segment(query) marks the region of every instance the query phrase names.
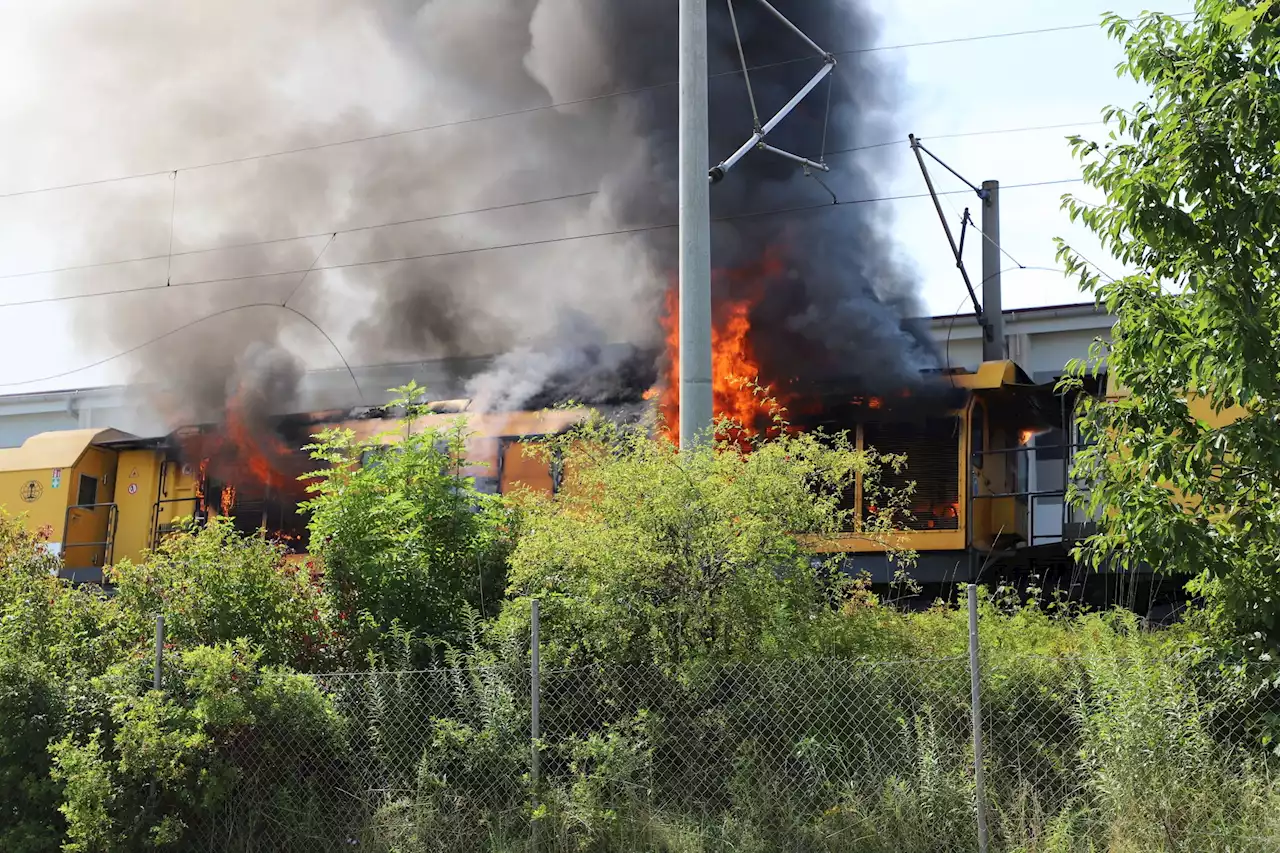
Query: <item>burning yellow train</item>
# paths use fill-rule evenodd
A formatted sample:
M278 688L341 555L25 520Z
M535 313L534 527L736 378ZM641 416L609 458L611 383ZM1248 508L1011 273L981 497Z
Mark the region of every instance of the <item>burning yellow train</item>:
M267 431L251 429L229 413L226 424L186 428L162 437L140 438L111 429L52 432L31 437L20 447L0 450L0 506L45 533L51 549L62 557L65 577L79 582L100 582L103 568L123 558L135 559L159 541L179 518L215 514L230 516L245 532L262 529L304 548L305 525L296 508L305 491L298 479L311 465L301 448L322 428L342 425L365 439L389 429L386 413L375 410L357 414L333 412L283 419ZM976 372L952 372L935 377L956 391L946 408L923 411L906 399L857 398L826 408L815 425L852 431L859 446L907 456L907 468L887 485L915 482L910 516L903 519L902 544L920 554L916 570L925 583L964 579L971 554L1000 555L1001 559L1052 558L1065 552L1060 540L1047 550L1035 534L1035 501L1054 495L1029 488L1030 436L1047 433L1068 434L1070 405L1049 386L1035 386L1012 361L985 362ZM518 485L554 494L558 485L548 465L523 452L530 441L567 430L586 419L587 410L469 414L466 400L435 404L415 425L420 430L467 416L471 473L482 490L503 494ZM847 554L851 568L885 581L893 572L881 545L848 535L818 544L821 551ZM854 508L862 512L861 489L854 489Z

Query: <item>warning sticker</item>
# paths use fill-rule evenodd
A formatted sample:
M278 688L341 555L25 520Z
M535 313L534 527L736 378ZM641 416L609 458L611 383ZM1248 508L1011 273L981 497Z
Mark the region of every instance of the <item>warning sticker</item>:
M138 476L138 469L135 467L131 469L130 476L129 474L130 479L136 479Z
M56 468L52 470L51 487L55 489L59 489L62 475L62 468Z
M138 493L138 485L135 483L131 483L128 488L128 493L132 495Z

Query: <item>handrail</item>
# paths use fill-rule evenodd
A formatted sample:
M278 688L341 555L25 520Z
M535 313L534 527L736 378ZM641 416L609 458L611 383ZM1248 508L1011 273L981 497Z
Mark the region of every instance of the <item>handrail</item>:
M88 548L102 548L103 556L102 566L111 565L114 554L114 544L118 528L119 513L118 504L114 502L97 502L99 503L68 506L64 515L63 533L60 551L64 566L67 562L67 553L73 550ZM70 531L71 513L76 510L83 510L93 513L104 507L108 509L106 527L106 539L99 541L67 543L67 537ZM67 566L67 568L85 568L76 566ZM99 568L91 563L91 567Z

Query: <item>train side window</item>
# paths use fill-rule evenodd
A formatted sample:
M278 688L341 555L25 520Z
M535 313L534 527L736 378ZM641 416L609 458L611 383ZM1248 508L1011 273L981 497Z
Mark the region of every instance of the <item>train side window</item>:
M89 475L81 474L79 481L78 489L77 506L82 507L91 507L97 503L98 479Z
M970 423L971 430L970 443L970 451L972 459L972 464L976 467L981 467L983 463L982 455L985 451L985 405L979 401L975 401L971 410Z

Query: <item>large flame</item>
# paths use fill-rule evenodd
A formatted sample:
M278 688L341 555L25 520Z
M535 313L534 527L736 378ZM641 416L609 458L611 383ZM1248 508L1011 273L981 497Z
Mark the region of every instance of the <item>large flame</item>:
M246 416L250 410L246 404L245 393L242 388L230 399L226 421L227 437L235 450L238 461L245 471L239 473L243 476L246 472L250 478L274 491L285 489L289 490L296 485L296 476L291 478L287 472L295 454L282 440L269 429L252 426Z
M297 479L309 466L299 443L295 448L281 438L272 423L253 415L265 407L252 405L251 392L242 388L230 398L222 425L179 432L184 457L198 466L195 488L199 512L205 514L217 512L225 516L235 516L249 528L267 525L267 532L277 539L295 540L297 535L276 528L301 523L290 521L297 503L306 498L306 485ZM249 513L241 520L239 514Z
M759 260L735 269L714 271L713 277L712 380L714 415L737 424L741 434L733 437L743 441L766 430L780 406L769 388L752 344L751 314L769 285L781 283L784 266L780 253L767 249ZM666 343L666 369L660 387L646 394L647 400L657 396L667 438L675 442L678 433L680 398L680 342L678 285L668 288L662 322Z

